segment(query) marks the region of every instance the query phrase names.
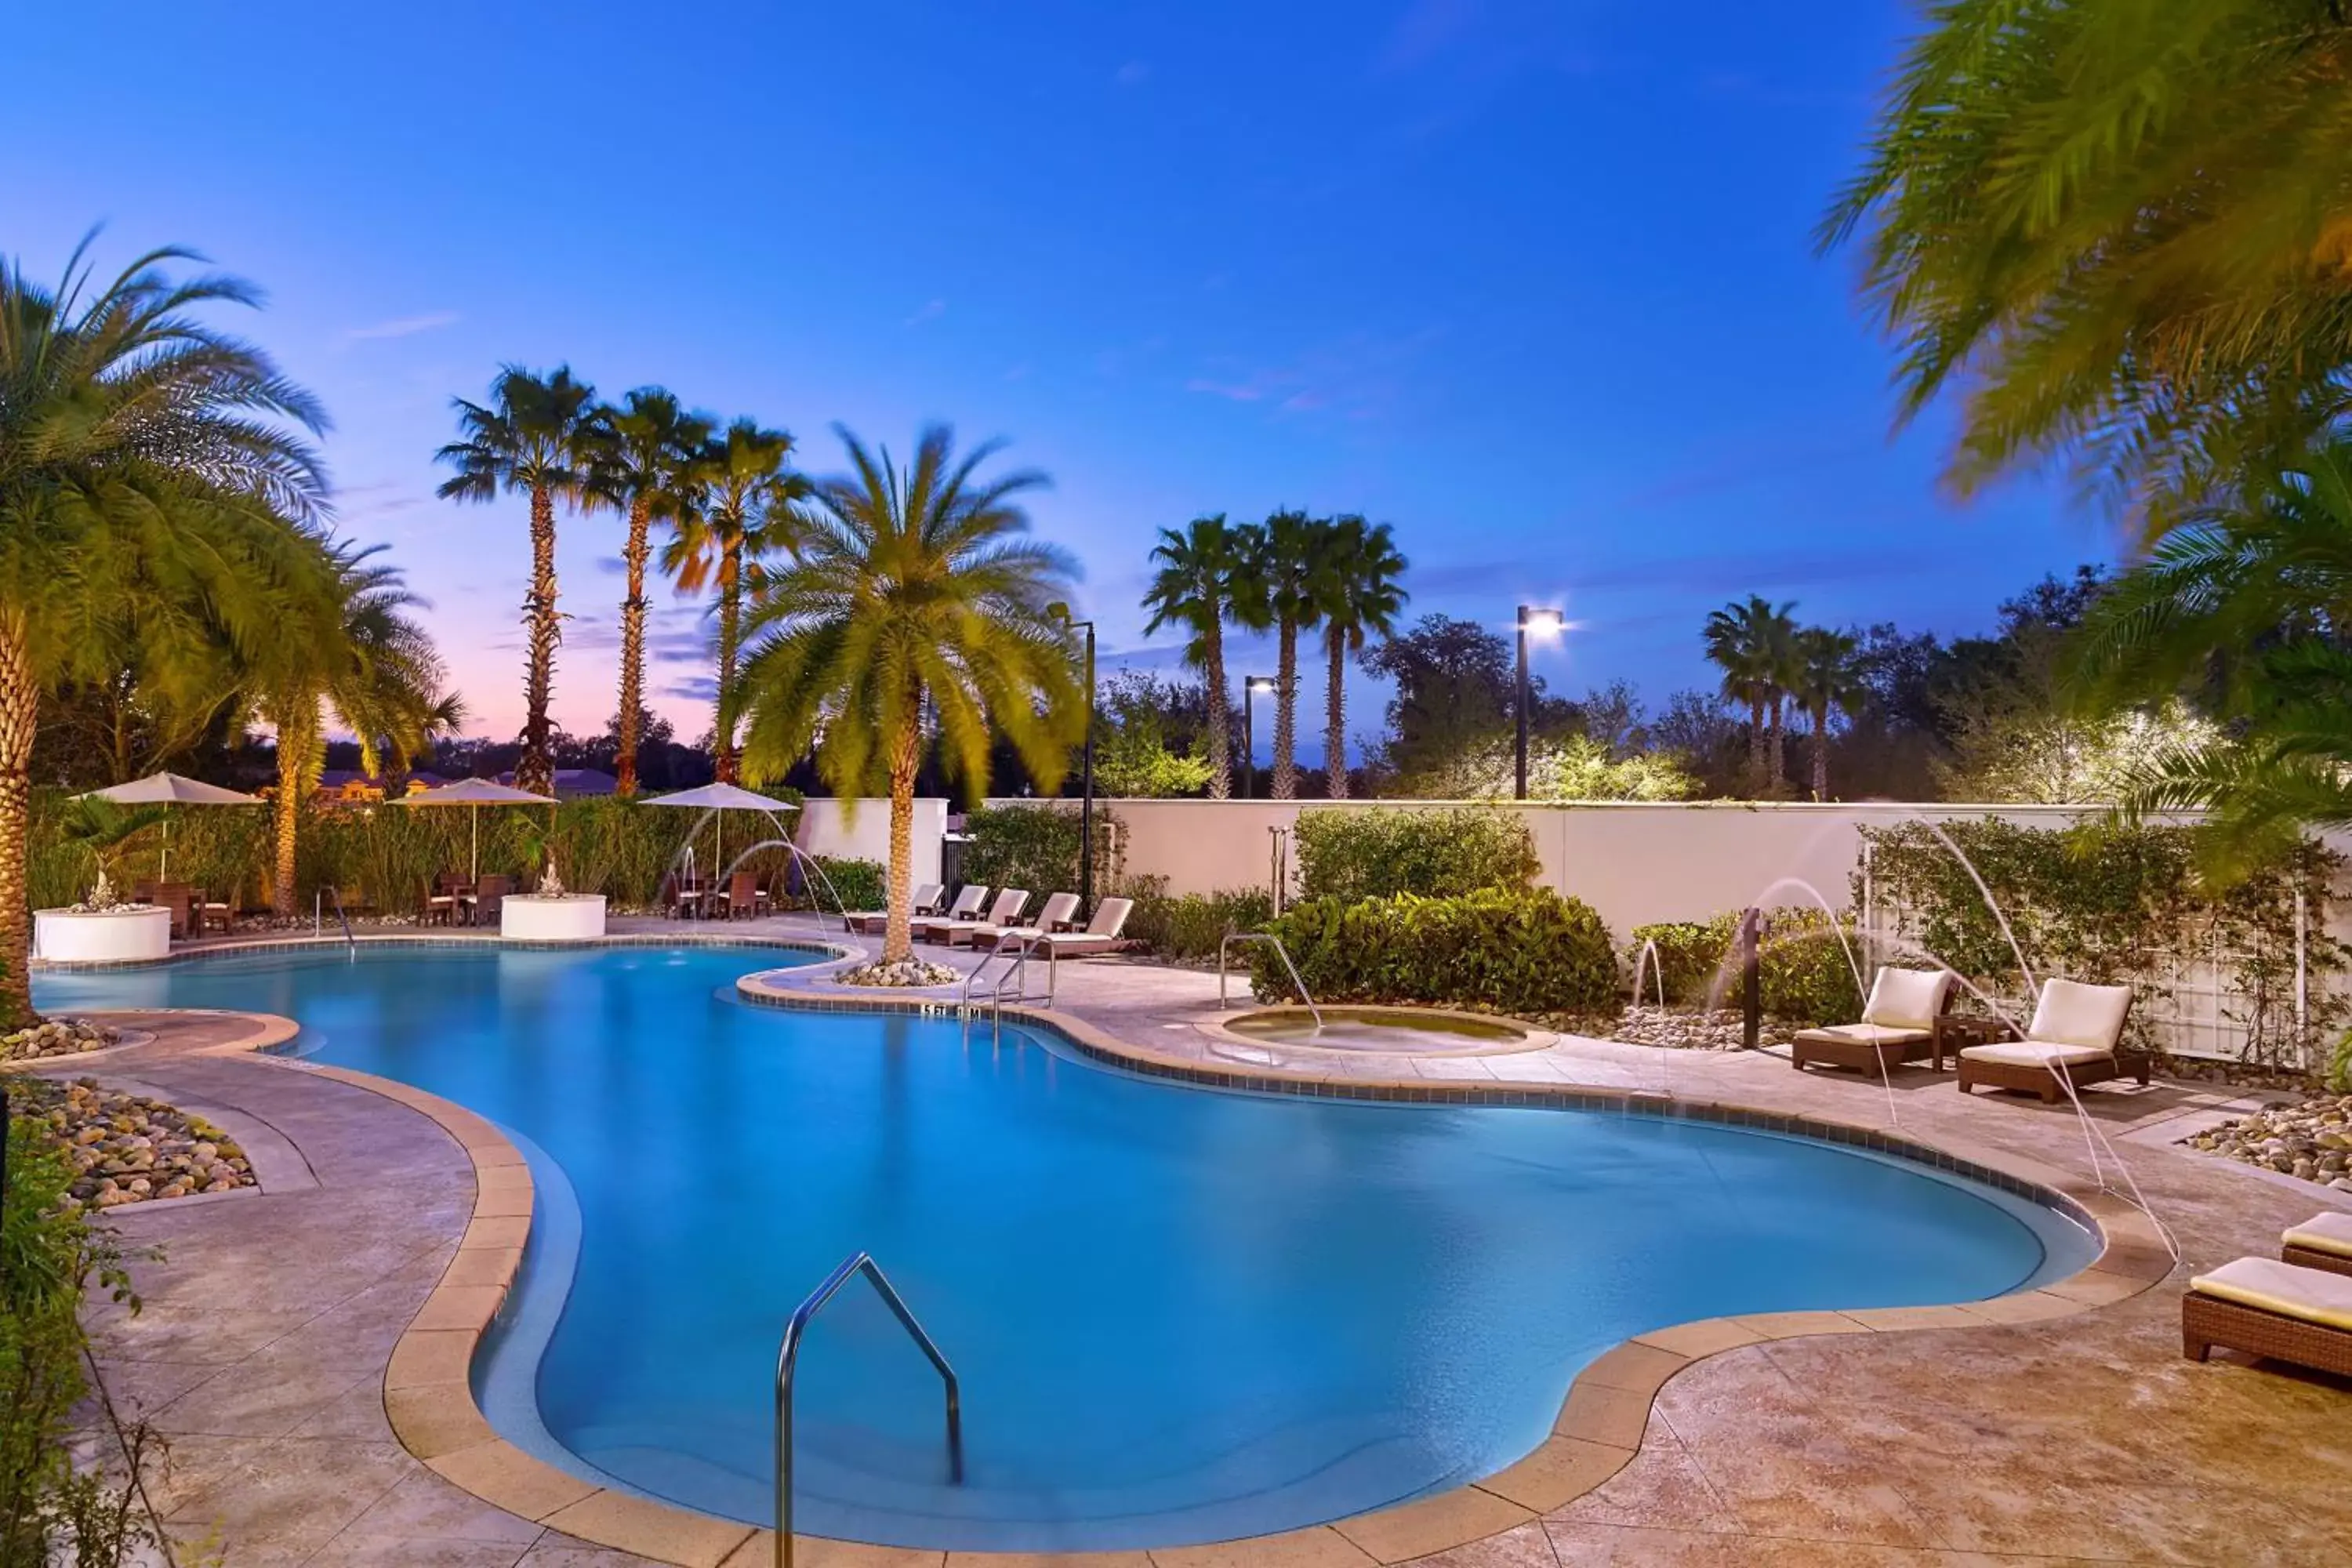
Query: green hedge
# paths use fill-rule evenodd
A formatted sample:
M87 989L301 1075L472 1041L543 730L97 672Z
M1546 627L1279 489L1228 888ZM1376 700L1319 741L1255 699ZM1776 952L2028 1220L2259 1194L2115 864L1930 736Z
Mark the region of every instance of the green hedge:
M1759 961L1762 1010L1783 1021L1806 1026L1855 1021L1862 1008L1847 944L1858 941L1850 921L1834 925L1822 910L1785 909L1766 911ZM1634 927L1626 954L1629 973L1638 973L1638 1002L1654 1004L1656 982L1641 958L1646 943L1654 942L1657 972L1663 974L1668 1001L1680 1005L1738 1005L1737 966L1726 970L1737 936L1739 914L1728 911L1705 922L1664 922Z
M881 910L887 906L887 867L874 860L822 857L812 858L826 880L820 882L802 868L803 891L797 904L802 908L817 907L828 913L835 912L835 896L838 897L842 910L851 911Z
M1265 928L1272 919L1271 898L1262 889L1224 890L1210 894L1168 895L1164 878L1131 879L1118 891L1135 901L1123 934L1145 944L1159 956L1178 961L1195 961L1214 956L1226 931L1255 931Z
M1523 889L1539 869L1531 832L1518 813L1475 806L1423 810L1309 808L1300 814L1294 830L1302 900L1361 900L1411 894L1432 898L1455 897L1487 889Z
M961 865L963 880L993 888L1021 888L1041 898L1055 891L1076 891L1079 882L1081 814L1075 801L1056 805L1007 805L975 809L966 814L965 831L972 840L965 847ZM1124 862L1124 824L1097 802L1094 811L1095 887L1099 890L1115 885Z
M1273 923L1317 1002L1412 1003L1522 1014L1596 1011L1611 1005L1618 992L1617 964L1607 929L1591 907L1546 889L1488 889L1449 898L1318 899L1294 907ZM1261 997L1287 998L1291 988L1272 950L1259 943L1253 950L1253 977Z

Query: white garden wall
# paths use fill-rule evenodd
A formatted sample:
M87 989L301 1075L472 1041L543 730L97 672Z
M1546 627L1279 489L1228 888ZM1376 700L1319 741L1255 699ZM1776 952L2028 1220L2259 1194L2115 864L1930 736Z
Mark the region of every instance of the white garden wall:
M797 847L809 855L868 860L887 865L889 843L889 805L887 799L807 798L793 833ZM914 803L912 882L918 884L939 881L949 802L942 798L918 798Z

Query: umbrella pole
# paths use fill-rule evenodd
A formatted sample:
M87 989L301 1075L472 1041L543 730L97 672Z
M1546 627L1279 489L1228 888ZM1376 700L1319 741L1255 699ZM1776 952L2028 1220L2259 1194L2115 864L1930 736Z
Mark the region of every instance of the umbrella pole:
M170 818L167 812L162 819L162 849L159 874L159 882L168 881L169 832Z
M469 865L469 879L478 882L478 816L479 807L478 804L469 807L471 821L471 852Z

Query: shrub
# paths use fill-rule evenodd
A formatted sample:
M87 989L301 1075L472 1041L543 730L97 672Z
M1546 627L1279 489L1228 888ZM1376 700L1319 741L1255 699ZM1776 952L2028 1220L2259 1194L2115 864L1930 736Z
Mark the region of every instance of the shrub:
M1355 809L1302 811L1295 829L1302 899L1351 900L1412 894L1428 898L1452 898L1488 889L1523 889L1539 869L1531 832L1518 814L1487 807L1470 806L1426 810Z
M1119 891L1135 901L1123 934L1143 943L1160 956L1177 961L1194 961L1213 956L1227 931L1253 931L1264 929L1273 920L1270 896L1255 889L1171 896L1165 891L1165 878L1131 879Z
M1856 941L1851 921L1835 924L1819 910L1780 910L1766 911L1759 961L1760 1002L1764 1012L1785 1022L1809 1026L1858 1019L1862 1005L1846 944ZM1655 942L1656 965L1670 1002L1688 1005L1738 1005L1737 966L1727 967L1737 938L1738 913L1727 912L1705 922L1666 922L1635 927L1626 953L1635 969L1641 988L1634 1001L1654 1001L1654 982L1640 964L1644 943Z
M966 815L966 831L973 841L965 847L961 869L965 880L994 888L1021 888L1041 894L1078 888L1082 817L1076 802L978 808ZM1094 810L1096 888L1113 886L1123 863L1124 825L1098 803Z
M825 879L820 882L803 868L798 868L800 892L795 903L800 908L820 908L827 913L835 912L836 895L842 910L874 910L887 907L887 867L874 860L818 856L812 858Z
M1527 1013L1593 1011L1607 1006L1618 992L1617 966L1608 931L1591 907L1546 889L1485 888L1445 899L1406 894L1355 901L1326 897L1299 904L1273 922L1316 1001L1412 1003ZM1260 996L1286 997L1291 988L1276 955L1262 944L1253 951L1253 977Z

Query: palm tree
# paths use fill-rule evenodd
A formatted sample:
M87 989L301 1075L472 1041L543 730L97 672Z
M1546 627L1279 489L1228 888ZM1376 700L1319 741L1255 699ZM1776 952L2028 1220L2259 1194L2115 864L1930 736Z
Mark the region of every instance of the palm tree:
M575 381L566 365L543 377L509 364L494 380L488 406L456 399L461 439L440 447L436 458L457 471L437 491L442 498L488 503L503 491L530 495L532 573L523 606L528 643L523 751L514 773L517 787L546 795L553 784L550 713L554 657L561 637L555 552L555 504L558 499L577 506L588 500L598 443L591 385Z
M648 606L645 588L654 521L677 519L689 471L712 433L709 420L683 411L676 396L656 386L630 391L621 406L601 406L593 416L593 475L586 499L624 511L627 522L623 554L626 586L621 611L620 682L616 756L616 794L625 797L636 795L639 727L644 709L645 625Z
M465 716L462 700L443 690L446 670L426 633L404 612L420 603L404 586L397 569L371 562L377 550L330 547L335 590L321 616L277 642L251 671L247 696L250 717L273 726L277 734L277 784L274 804L276 858L272 905L280 917L294 914L299 806L317 784L324 761L327 716L330 709L358 739L363 772L374 776L387 749L403 770L432 739L457 732Z
M2226 486L2245 468L2298 451L2308 432L2343 411L2352 332L2343 286L2352 232L2343 184L2343 125L2352 114L2352 34L2341 0L1942 0L1897 72L1864 167L1822 223L1824 247L1859 237L1864 293L1903 352L1903 417L1911 418L1948 388L1961 391L1960 432L1947 478L1966 493L2013 468L2071 456L2084 479L2154 508L2158 530L2173 507Z
M1768 725L1768 715L1784 701L1786 634L1793 602L1776 607L1758 595L1733 604L1710 615L1704 630L1706 657L1723 671L1721 689L1725 700L1746 706L1749 715L1749 769L1751 792L1759 796L1768 794L1780 774L1778 723Z
M1221 513L1194 519L1182 532L1163 528L1150 557L1159 566L1141 605L1152 613L1145 629L1148 636L1171 624L1188 631L1184 662L1202 672L1206 689L1210 799L1229 799L1232 786L1229 703L1223 658L1223 627L1232 607L1240 536Z
M1237 530L1240 569L1234 579L1234 611L1236 621L1253 630L1274 629L1277 639L1276 704L1273 742L1272 798L1286 800L1297 797L1297 773L1295 760L1295 727L1298 634L1318 625L1321 610L1317 594L1318 565L1333 525L1327 520L1311 519L1302 511L1285 510L1271 514L1264 523Z
M975 472L999 447L989 442L957 458L949 427L932 425L919 435L913 462L902 470L838 426L853 473L819 483L801 511L805 532L796 559L771 576L750 620L756 638L740 688L748 721L743 771L755 781L779 776L814 743L819 776L844 797L887 789L891 809L885 964L909 960L913 796L929 707L946 760L974 795L984 791L992 738L1003 735L1044 791L1055 789L1085 725L1086 699L1060 605L1068 596L1077 567L1061 550L1021 538L1029 524L1017 499L1047 480L1030 469L979 479Z
M1394 548L1391 525L1369 526L1360 516L1348 515L1333 520L1318 560L1316 591L1323 624L1328 664L1326 762L1328 798L1344 800L1349 792L1346 754L1344 677L1348 654L1362 650L1368 633L1387 637L1408 597L1399 581L1408 563Z
M664 549L660 566L684 595L717 588L713 749L716 779L733 784L738 775L739 679L742 614L748 595L763 584L768 557L795 548L802 530L796 506L812 493L806 479L786 467L794 445L787 432L763 429L751 418L738 418L720 437L709 440L693 463L672 536Z
M238 280L209 275L174 280L164 268L197 258L177 247L150 251L100 287L87 264L85 239L54 289L31 280L16 262L0 263L0 1020L12 1027L31 1020L26 865L31 747L43 696L68 682L112 677L127 634L142 652L141 679L171 701L189 681L209 686L220 649L247 661L272 647L331 593L331 575L316 529L325 481L304 436L325 426L319 405L258 352L207 327L196 314L209 305L254 303L254 290Z
M1829 725L1832 710L1854 714L1867 694L1856 667L1858 638L1826 627L1807 627L1797 632L1793 639L1794 670L1790 694L1809 716L1812 740L1811 795L1816 802L1829 799L1828 767Z

